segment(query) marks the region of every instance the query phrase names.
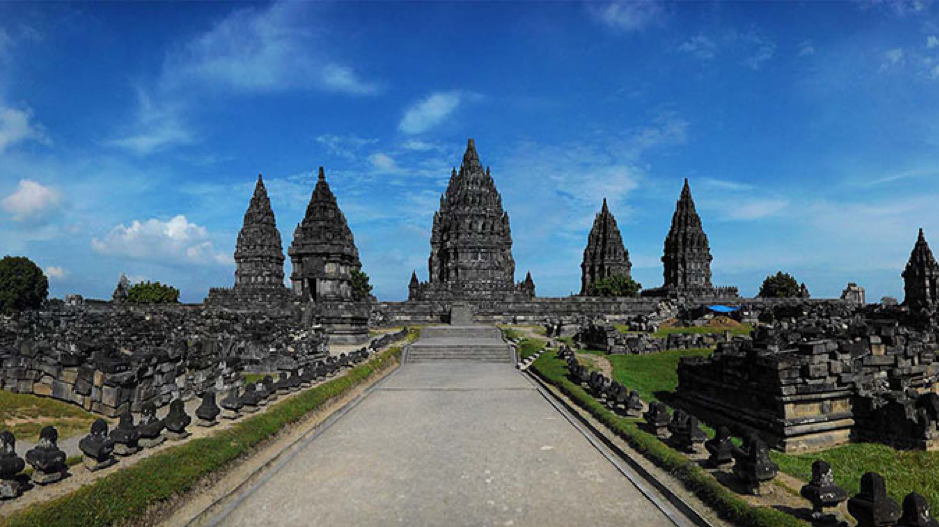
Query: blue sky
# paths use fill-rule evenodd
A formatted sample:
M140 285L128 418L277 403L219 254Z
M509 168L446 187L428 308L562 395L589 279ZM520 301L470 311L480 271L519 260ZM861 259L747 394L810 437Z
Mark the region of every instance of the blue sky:
M490 166L511 220L518 280L530 269L542 297L579 291L579 265L591 222L605 196L618 220L638 280L647 288L662 284L661 250L683 177L688 177L711 244L715 285L737 285L745 296L755 294L763 277L782 268L806 283L814 296L837 296L849 280L867 287L869 300L902 295L901 272L920 226L939 244L939 6L926 1L756 3L752 2L528 3L0 4L0 253L29 256L47 270L53 296L76 292L89 297L108 297L120 274L178 285L185 301L201 301L209 287L233 284L235 239L258 172L264 174L286 246L313 190L315 169L322 164L355 235L365 269L380 299L403 300L412 268L425 280L432 214L469 137L475 138L483 163Z

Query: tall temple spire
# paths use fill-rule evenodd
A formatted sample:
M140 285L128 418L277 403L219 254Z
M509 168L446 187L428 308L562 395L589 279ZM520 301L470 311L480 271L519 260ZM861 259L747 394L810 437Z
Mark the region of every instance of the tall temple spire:
M332 191L326 181L324 169L320 166L318 179L302 221L295 230L293 242L288 250L293 268L291 279L295 294L308 301L335 300L350 300L352 296L350 273L352 269L360 270L361 266L353 235Z
M935 307L939 301L939 291L937 285L939 278L939 267L927 242L922 228L919 228L918 237L902 275L904 282L905 293L904 304L916 308L926 308Z
M590 285L596 281L616 275L630 276L631 266L628 253L624 245L615 218L609 209L606 198L604 198L600 212L596 216L583 254L581 295L589 294Z
M663 260L664 266L664 287L668 289L683 292L707 291L712 289L710 264L712 260L708 239L704 231L700 217L697 213L687 178L686 178L673 216L670 230L665 240Z
M514 281L515 264L511 250L512 242L508 214L503 210L501 197L489 172L482 167L473 138L469 138L459 171L452 171L448 186L440 201L440 208L434 215L431 240L431 252L428 262L429 280L413 290L412 299L443 299L484 298L494 299L500 295L515 295L519 290Z
M253 195L244 216L242 228L239 233L234 256L236 262L235 289L250 288L282 288L284 277L283 264L285 259L280 234L277 228L274 214L262 177L259 173Z

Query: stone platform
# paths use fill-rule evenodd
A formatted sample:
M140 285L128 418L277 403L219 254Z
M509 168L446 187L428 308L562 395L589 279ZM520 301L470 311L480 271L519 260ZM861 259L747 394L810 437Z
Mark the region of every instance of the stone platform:
M460 361L510 363L512 358L511 347L503 340L501 331L495 326L469 325L465 326L430 326L423 329L419 340L411 345L407 355L407 362L411 363L435 361Z

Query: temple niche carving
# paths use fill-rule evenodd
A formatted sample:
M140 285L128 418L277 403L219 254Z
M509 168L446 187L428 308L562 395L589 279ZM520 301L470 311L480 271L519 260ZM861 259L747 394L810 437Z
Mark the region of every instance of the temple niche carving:
M488 168L484 169L479 159L473 138L469 140L459 171L452 170L448 187L441 198L439 211L434 214L431 242L431 252L428 263L428 282L419 282L414 273L409 287L409 300L498 300L527 299L534 296L534 284L529 275L525 281L516 284L514 280L515 264L512 254L512 239L508 214L503 209L501 197Z
M581 295L588 295L590 286L593 282L613 276L623 276L630 277L631 265L628 252L623 243L620 231L614 216L609 210L606 199L604 199L601 210L596 216L591 230L588 236L588 242L583 254Z
M360 270L362 266L352 232L325 178L324 168L320 167L317 181L302 222L296 226L293 242L288 250L292 265L291 283L295 298L299 300L303 309L303 324L311 324L316 320L327 328L332 342L343 343L356 343L368 340L367 326L369 314L368 302L354 300L351 281L353 270Z
M704 231L700 217L696 211L689 184L686 178L672 218L670 230L665 240L662 261L664 265L664 285L660 288L643 291L643 296L679 296L686 297L737 296L737 290L733 287L716 288L712 287L710 266L712 259L707 236Z
M904 304L911 307L928 309L936 307L939 297L939 286L936 285L939 278L939 265L933 255L924 235L923 229L919 228L918 237L905 268L901 275L904 280L904 289L905 293Z

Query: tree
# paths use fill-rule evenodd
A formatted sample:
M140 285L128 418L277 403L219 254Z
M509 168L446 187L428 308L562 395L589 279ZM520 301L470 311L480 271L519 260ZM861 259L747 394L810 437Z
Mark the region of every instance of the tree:
M371 293L372 287L369 282L369 276L359 269L352 269L351 274L351 282L353 299L357 301L367 299Z
M587 291L588 296L632 297L637 297L642 285L626 275L614 275L592 282Z
M779 271L775 275L767 276L760 288L758 296L765 298L796 298L801 296L801 288L797 280L789 274Z
M129 288L127 296L127 302L136 303L177 303L179 298L180 291L174 287L158 282L151 282L147 281L135 284Z
M7 314L17 311L39 308L48 296L48 280L41 269L36 264L26 257L19 257L7 256L0 260L0 312Z

